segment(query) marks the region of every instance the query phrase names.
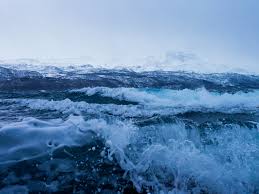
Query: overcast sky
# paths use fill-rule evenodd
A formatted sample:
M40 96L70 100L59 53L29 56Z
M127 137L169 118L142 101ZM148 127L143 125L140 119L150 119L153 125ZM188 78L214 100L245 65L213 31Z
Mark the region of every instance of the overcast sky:
M29 58L82 58L86 60L94 59L101 63L135 63L138 59L150 56L160 57L169 52L178 51L197 54L201 58L212 63L229 65L246 69L259 71L259 0L254 0L0 0L0 59Z

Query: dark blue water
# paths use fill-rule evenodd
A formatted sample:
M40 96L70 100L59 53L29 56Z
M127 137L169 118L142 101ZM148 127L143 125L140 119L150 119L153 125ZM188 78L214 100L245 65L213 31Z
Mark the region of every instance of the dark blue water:
M72 73L56 77L49 77L36 72L26 71L22 72L3 68L0 74L0 193L186 193L259 193L259 76L232 74L198 74L182 72L144 72L140 73L125 71L108 71L100 70L87 74L78 74Z

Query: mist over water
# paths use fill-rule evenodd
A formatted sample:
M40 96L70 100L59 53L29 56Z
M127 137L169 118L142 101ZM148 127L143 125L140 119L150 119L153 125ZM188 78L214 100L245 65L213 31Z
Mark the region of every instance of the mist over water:
M87 73L80 73L76 70L72 71L59 71L59 75L49 76L41 72L3 68L0 73L0 193L160 193L259 193L259 110L259 77L254 75L226 74L204 74L181 72L136 72L125 70L106 70L100 69Z

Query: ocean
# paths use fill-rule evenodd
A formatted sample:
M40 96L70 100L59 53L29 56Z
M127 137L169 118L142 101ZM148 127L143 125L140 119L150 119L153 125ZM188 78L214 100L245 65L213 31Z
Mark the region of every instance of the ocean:
M85 67L65 69L58 67L47 67L41 71L31 70L18 70L10 67L2 66L0 70L0 193L107 193L156 193L160 194L191 193L204 194L215 193L259 193L259 76L233 73L216 73L204 74L191 72L171 71L149 71L137 72L125 69L118 70L96 69L81 71Z

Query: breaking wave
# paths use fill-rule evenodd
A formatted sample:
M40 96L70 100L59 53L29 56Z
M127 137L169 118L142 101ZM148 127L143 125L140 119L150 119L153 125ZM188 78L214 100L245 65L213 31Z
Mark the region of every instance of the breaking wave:
M133 117L138 115L142 116L156 114L166 114L166 110L170 114L178 114L182 112L195 111L199 111L208 112L212 111L230 113L235 112L254 111L258 111L258 106L259 92L257 91L247 93L239 92L234 94L224 93L222 94L213 92L209 92L205 89L191 90L187 89L183 90L155 89L145 89L123 88L110 88L98 87L96 88L86 88L78 90L73 90L69 92L72 93L78 92L90 96L96 95L94 97L95 99L97 94L104 97L109 97L121 101L136 102L136 105L131 104L123 105L113 101L109 104L104 104L90 103L83 101L84 99L77 98L76 101L67 98L63 100L31 99L3 99L2 102L15 102L23 106L26 106L32 109L37 109L41 110L46 109L55 110L66 113L74 113L79 114L83 112L93 113L98 112L108 113L116 115L132 116Z
M224 107L229 108L237 106L251 107L255 107L258 103L259 91L249 92L248 93L240 92L232 94L228 93L224 93L222 94L214 92L210 92L203 88L195 90L186 89L182 90L158 89L147 89L125 88L116 88L98 87L93 88L86 88L75 90L70 91L73 92L79 92L83 93L88 96L99 95L114 98L120 100L125 100L139 103L144 105L165 106L177 107L178 106L197 106L209 108L220 107Z
M16 90L0 92L0 193L156 193L160 194L173 193L234 193L259 193L259 126L259 90L255 89L244 90L245 86L241 84L240 88L232 90L198 88L186 87L190 89L170 89L147 87L100 87L88 87L44 90L40 89L22 91ZM42 78L47 86L48 79Z
M120 167L125 171L124 176L129 176L135 187L140 192L143 187L155 193L170 193L187 192L200 193L204 192L219 193L252 193L258 191L258 185L259 177L257 173L259 169L258 161L259 147L258 127L249 128L235 124L227 125L221 125L216 129L212 129L208 126L203 128L204 133L200 132L201 126L193 124L188 125L179 120L168 124L162 123L149 126L150 125L140 127L130 121L126 122L115 119L106 120L102 119L85 119L80 116L69 116L67 120L63 121L60 119L56 120L44 121L33 118L26 118L20 122L7 125L1 128L0 161L0 166L7 165L37 158L43 155L50 154L53 162L56 167L52 172L48 172L50 177L56 173L76 171L76 165L69 160L61 163L55 151L61 148L70 157L74 157L75 152L70 152L68 147L88 145L96 141L95 138L99 138L103 139L104 145L101 150L97 150L98 144L90 147L87 151L93 153L100 154L101 158L106 158L110 161L116 160ZM45 171L52 166L47 162L38 160L38 167L41 171ZM47 191L56 191L53 187ZM79 175L72 173L72 178ZM56 182L56 184L61 184L61 182Z

